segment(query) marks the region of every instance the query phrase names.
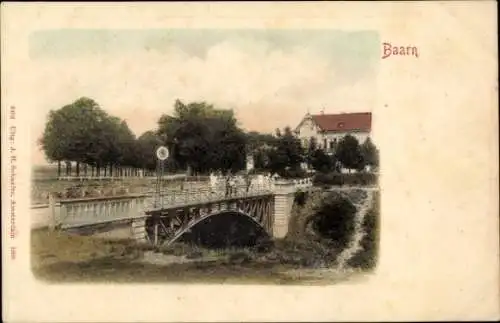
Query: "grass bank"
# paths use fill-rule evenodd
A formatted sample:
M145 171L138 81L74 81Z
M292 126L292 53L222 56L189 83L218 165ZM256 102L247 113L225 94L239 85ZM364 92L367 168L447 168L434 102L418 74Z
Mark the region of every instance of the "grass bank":
M317 244L283 240L276 241L272 248L263 250L254 249L234 250L204 250L189 246L173 246L160 251L165 255L183 255L192 261L161 265L144 262L145 255L152 252L132 241L124 240L108 240L85 236L74 236L61 232L50 232L46 230L34 230L32 234L32 269L35 277L46 282L57 283L81 282L110 283L217 283L244 284L330 284L346 280L347 276L323 267L326 257L333 252Z

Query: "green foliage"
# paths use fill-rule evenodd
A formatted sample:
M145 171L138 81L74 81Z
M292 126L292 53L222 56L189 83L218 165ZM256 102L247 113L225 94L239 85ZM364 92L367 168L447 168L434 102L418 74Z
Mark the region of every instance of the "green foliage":
M358 140L354 136L350 135L346 135L339 142L335 153L337 158L341 163L344 167L352 169L361 169L365 166L363 159L360 146Z
M290 128L287 126L277 139L274 149L270 150L268 155L269 161L269 165L268 167L271 172L276 173L283 177L290 177L289 172L299 172L301 163L303 160L303 150L299 139L294 136Z
M371 185L376 185L378 182L378 178L377 174L364 172L352 173L345 173L331 172L329 173L317 173L313 178L313 186L320 186L325 187L331 186L354 185L366 186Z
M296 168L289 168L282 170L278 171L278 175L286 179L299 179L308 178L309 174L303 169L299 167L294 167Z
M378 193L374 198L374 202L372 207L368 213L367 213L363 222L363 231L366 233L361 242L362 249L351 258L348 262L349 265L356 268L369 269L374 269L376 265L379 250L380 228L380 197Z
M316 138L317 137L311 137L309 141L308 150L310 152L314 152L315 150L319 148L318 145Z
M255 131L251 131L246 134L247 138L247 151L250 152L255 152L275 145L276 141L276 137L271 134L261 133Z
M331 240L337 248L342 249L346 247L355 229L354 222L354 217L356 212L356 208L348 199L338 196L334 196L332 195L324 200L321 206L317 209L315 215L310 219L313 229L322 237Z
M243 132L238 126L232 110L219 110L204 102L197 102L185 104L178 100L175 103L173 116L165 115L161 117L158 123L159 127L158 134L165 139L174 160L179 167L189 167L194 171L200 173L213 170L236 171L245 167L246 156L245 151L247 138Z
M94 100L83 97L70 104L65 106L58 110L49 112L49 117L43 134L40 143L47 158L52 161L60 161L64 160L82 162L97 165L101 164L114 156L113 152L108 150L114 147L114 122L99 106Z
M305 203L306 202L308 193L300 190L299 190L295 192L294 200L294 204L298 205L299 206L303 206Z
M361 154L364 161L364 164L369 165L373 167L377 167L379 164L379 154L378 150L373 143L370 138L367 138L360 148Z
M315 150L311 152L309 157L310 165L314 170L321 172L326 172L332 170L332 169L334 165L335 159L329 156L321 149L315 149Z
M254 159L254 167L256 171L264 171L268 169L269 167L270 159L269 157L270 153L270 149L268 148L259 148L254 151L253 155Z
M306 239L311 240L316 234L312 232L312 234L307 235L306 225L315 213L317 208L322 204L324 192L319 191L305 193L305 192L298 193L295 197L295 202L292 207L288 229L287 239L296 240ZM301 200L304 196L304 203L300 206Z
M139 167L151 170L155 169L157 165L156 151L159 146L163 145L161 138L153 131L146 131L137 139L136 148L136 153L140 158L138 164ZM168 165L166 169L169 169Z

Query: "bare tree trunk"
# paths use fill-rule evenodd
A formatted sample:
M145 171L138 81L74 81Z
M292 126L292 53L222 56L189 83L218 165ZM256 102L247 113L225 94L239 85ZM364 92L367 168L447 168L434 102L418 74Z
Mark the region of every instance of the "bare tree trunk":
M84 176L87 177L88 171L88 164L84 164Z
M76 176L79 177L80 169L80 162L77 162L76 165Z
M113 164L111 164L109 170L109 174L111 178L113 175Z
M61 161L59 160L57 161L58 167L58 176L57 174L58 178L61 176Z

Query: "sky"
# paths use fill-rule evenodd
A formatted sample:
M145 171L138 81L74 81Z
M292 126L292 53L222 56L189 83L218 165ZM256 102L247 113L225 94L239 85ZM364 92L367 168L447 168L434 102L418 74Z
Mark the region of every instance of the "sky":
M370 112L375 104L377 67L379 59L379 37L375 31L306 30L256 30L196 29L96 30L59 29L38 31L30 35L30 55L33 76L44 97L36 98L39 106L31 128L33 140L32 159L34 164L46 164L45 159L36 142L43 132L48 113L74 101L83 96L92 98L108 113L126 120L130 127L138 136L145 131L155 129L160 115L171 113L176 98L184 102L205 101L223 109L233 109L243 129L266 132L287 126L295 127L307 111L313 113Z

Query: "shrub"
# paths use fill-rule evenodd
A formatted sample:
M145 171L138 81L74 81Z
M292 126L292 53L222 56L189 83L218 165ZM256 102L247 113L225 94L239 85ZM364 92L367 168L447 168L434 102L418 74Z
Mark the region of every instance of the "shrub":
M307 199L307 192L306 192L299 190L295 192L294 200L294 204L302 207L305 203Z
M335 246L341 249L346 247L354 231L354 219L357 209L348 199L335 195L330 195L318 208L310 220L314 231L318 233L321 237L325 238L333 242Z
M345 173L331 172L329 173L320 173L316 174L313 178L313 185L322 187L337 186L348 185L357 186L361 186L376 185L378 182L378 178L377 174L365 172L351 173Z
M276 241L276 247L268 254L264 257L268 261L275 261L282 264L293 265L301 267L319 267L331 262L335 259L338 253L337 250L328 245L321 242L307 239L284 239Z
M305 228L309 218L313 216L315 212L317 205L320 205L323 198L324 193L317 191L315 192L305 193L304 205L299 205L298 203L302 197L296 196L296 200L292 207L288 228L287 239L302 239L306 235ZM302 195L302 193L298 193L295 195Z
M291 179L293 178L297 179L301 179L309 177L309 174L303 169L299 167L295 168L282 170L278 172L278 175L283 178L287 179Z

